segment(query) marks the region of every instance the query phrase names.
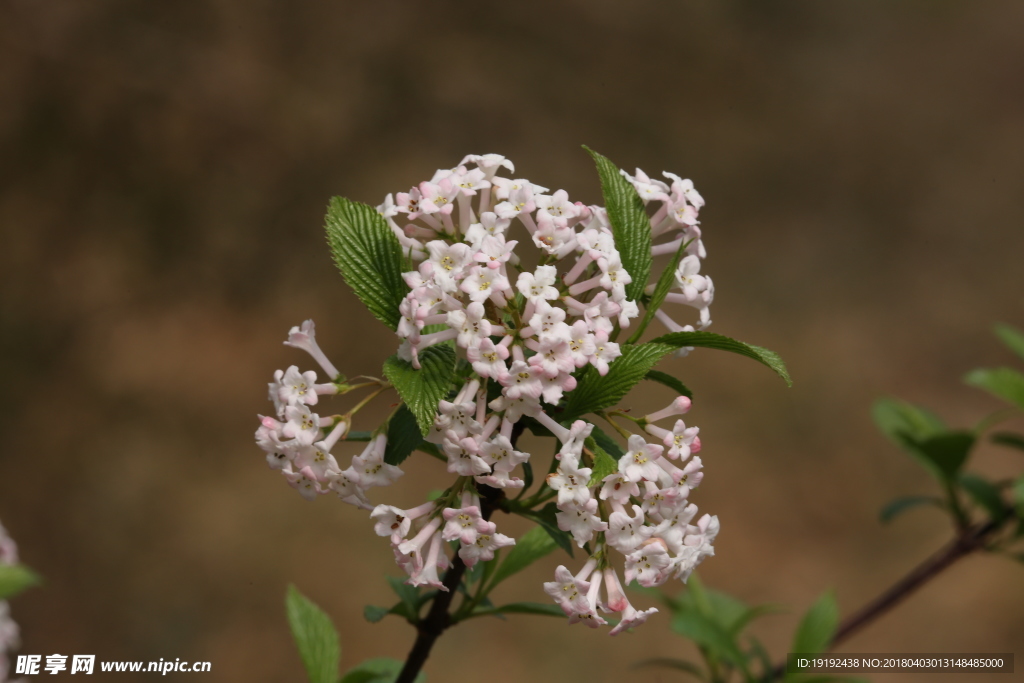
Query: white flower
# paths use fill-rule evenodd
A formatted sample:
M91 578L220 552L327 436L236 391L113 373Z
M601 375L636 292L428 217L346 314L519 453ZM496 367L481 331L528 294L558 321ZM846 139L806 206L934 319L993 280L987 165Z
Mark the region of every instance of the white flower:
M556 519L560 529L571 533L578 546L581 547L593 538L595 532L607 530L607 523L601 520L597 514L598 510L598 499L590 498L584 505L567 504L556 513Z
M488 561L494 559L494 552L500 548L515 545L515 540L495 531L496 525L491 522L484 522L484 526L473 541L469 543L463 542L458 553L468 567L472 567L479 561Z
M653 529L644 525L645 518L643 510L638 505L632 505L634 513L632 517L627 514L624 509L613 511L609 517L605 540L616 549L624 554L630 553L649 537Z
M619 472L632 482L638 482L642 480L657 480L662 470L658 465L656 461L664 450L662 446L647 443L642 436L634 434L629 437L628 442L629 450L619 460Z
M517 279L516 286L519 292L529 299L537 299L556 300L559 296L558 289L554 286L557 280L557 269L553 266L538 266L533 273L525 272L521 273Z

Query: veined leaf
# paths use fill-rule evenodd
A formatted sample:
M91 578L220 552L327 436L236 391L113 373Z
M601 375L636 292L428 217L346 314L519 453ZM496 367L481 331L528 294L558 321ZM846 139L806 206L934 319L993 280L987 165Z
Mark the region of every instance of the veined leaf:
M776 353L764 348L744 343L723 335L700 331L692 332L674 332L655 338L652 343L668 344L674 348L695 347L709 348L727 351L739 354L755 360L770 368L786 381L787 385L792 386L792 381L783 361Z
M400 244L382 216L372 207L340 197L335 197L330 200L326 217L326 230L329 245L336 263L346 282L374 316L394 330L400 320L399 305L409 290L402 277L404 262Z
M1015 328L1005 324L998 324L994 327L996 333L1004 343L1008 347L1021 358L1024 359L1024 333Z
M625 453L624 449L610 436L596 425L594 425L591 434L591 438L616 461Z
M396 355L386 361L383 370L384 375L396 390L416 419L421 435L426 435L431 428L438 409L439 402L447 396L453 380L455 361L455 352L449 345L434 345L419 354L421 369L417 370L408 362L401 359Z
M933 505L941 509L945 509L945 504L943 500L932 496L908 496L895 499L886 504L882 509L880 513L880 521L884 523L888 523L907 510L923 505Z
M979 369L968 373L964 380L967 384L984 390L1011 403L1019 408L1024 409L1024 375L1010 368L999 368L997 369Z
M645 314L636 329L626 343L636 343L655 315L675 282L675 274L684 251L689 242L682 241L673 258L661 274L650 297L645 306Z
M333 683L337 681L340 656L340 646L338 636L329 617L314 604L302 595L294 586L290 584L286 599L286 611L291 630L311 683Z
M538 559L552 552L557 545L549 534L540 526L536 526L520 537L496 570L492 576L488 592L500 583L512 575L524 569Z
M804 616L799 625L794 638L791 651L795 653L806 654L817 654L825 651L831 642L838 626L839 616L838 606L832 591L828 591L819 598Z
M5 600L16 595L26 589L41 582L40 577L24 565L8 565L0 564L0 600Z
M657 370L650 370L645 376L646 380L654 381L664 385L672 389L677 393L688 398L693 398L692 392L680 381L671 375Z
M604 156L585 146L583 147L595 160L601 183L605 205L612 228L616 248L620 254L623 266L631 277L631 282L626 287L627 298L635 301L640 299L646 287L652 265L651 244L651 226L642 200L631 183L623 177L616 165Z
M603 479L617 470L618 466L618 461L600 447L592 437L588 437L586 446L594 452L594 461L591 478L589 484L591 487L599 485Z
M588 368L579 379L577 388L568 395L564 413L560 418L564 423L573 420L586 413L602 410L615 405L628 393L630 389L642 380L653 365L673 349L670 345L656 343L648 343L636 345L623 345L622 355L611 363L608 374L602 376L592 367Z
M386 463L392 465L399 465L422 443L422 436L416 418L404 403L395 412L389 420L387 432L387 442L384 457Z

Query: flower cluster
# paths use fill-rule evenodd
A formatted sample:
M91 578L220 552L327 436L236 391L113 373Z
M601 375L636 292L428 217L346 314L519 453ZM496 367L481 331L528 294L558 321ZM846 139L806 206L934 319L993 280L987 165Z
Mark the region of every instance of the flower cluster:
M9 652L19 647L19 630L17 625L11 618L9 614L9 604L5 601L0 601L0 682L6 681L9 669ZM14 565L18 563L17 546L0 523L0 565Z
M370 511L377 535L390 538L397 564L409 575L408 583L446 590L437 573L450 565L445 542L458 541L458 557L468 566L492 559L495 551L516 541L498 532L480 503L481 488L521 490L526 482L515 473L532 456L516 449L517 423L525 419L555 436L562 444L546 480L548 488L528 500L535 505L556 497L558 527L593 552L577 575L560 566L555 581L544 586L574 623L605 624L596 609L621 615L612 635L642 622L655 610L637 611L626 598L609 549L625 556L625 581L652 587L674 577L685 580L703 558L712 554L718 521L706 515L692 525L697 509L687 498L702 476L697 430L678 419L671 431L653 423L688 411L689 400L681 396L667 409L633 422L661 443L650 443L633 433L615 471L600 479L592 477L598 452L590 437L594 426L580 419L566 426L557 419L566 393L574 390L584 369L603 377L622 353L616 336L640 315L637 303L626 294L632 279L622 262L606 208L570 201L565 190L550 191L527 180L503 177L502 170L515 171L510 161L494 154L465 157L456 168L440 170L407 192L389 195L378 208L415 269L402 274L409 289L400 306L398 356L419 370L423 351L439 343L454 346L460 360L460 383L440 402L426 441L434 444L456 480L440 499L407 509L369 503L367 489L392 483L403 471L383 461L387 443L382 428L344 471L331 451L348 433L352 414L322 418L312 411L321 396L352 390L315 343L312 320L292 329L286 344L309 351L332 381L318 385L315 371L278 370L269 389L277 417L263 417L255 438L269 460L306 499L333 492L347 502ZM709 324L714 285L698 272L705 253L697 215L704 203L691 182L666 173L671 184L651 179L639 170L628 178L649 208L654 255L681 254L672 267L677 287L665 300L697 308L701 329ZM656 316L672 331L691 330L659 310ZM527 266L518 245L535 245ZM598 598L603 583L607 599Z

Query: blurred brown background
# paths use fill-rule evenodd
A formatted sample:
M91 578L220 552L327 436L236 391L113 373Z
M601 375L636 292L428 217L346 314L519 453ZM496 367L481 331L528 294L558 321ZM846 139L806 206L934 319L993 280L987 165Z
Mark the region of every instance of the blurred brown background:
M599 202L598 184L584 142L626 167L691 176L709 203L702 216L716 290L713 330L778 350L791 366L793 389L746 359L708 351L664 364L697 392L692 418L702 429L707 477L694 501L723 520L717 556L701 569L705 582L749 601L786 604L791 612L762 621L757 633L782 654L800 613L826 588L835 587L844 613L857 607L942 544L950 531L934 511L918 510L883 528L878 509L894 495L934 491L926 475L875 433L867 412L874 397L888 393L928 404L955 424L968 425L997 404L958 381L972 366L1012 362L989 332L997 319L1023 326L1024 5L1017 2L558 2L480 3L3 0L0 4L0 369L4 378L0 516L47 585L13 601L27 653L97 654L100 659L210 659L215 681L295 681L303 678L282 611L285 585L292 581L333 615L342 634L346 666L372 655L404 658L414 634L403 622L364 623L362 605L391 602L382 575L399 571L363 514L328 497L309 505L268 469L251 439L273 369L309 360L280 344L290 326L313 316L328 354L350 375L376 372L396 342L347 291L328 258L321 229L324 206L333 193L375 203L471 153L499 152L514 159L518 174L588 202ZM432 681L619 681L643 657L694 654L661 617L621 639L537 617L479 621L446 634L427 667ZM1009 651L1024 643L1024 568L999 558L978 556L958 565L846 646L845 651L922 652ZM420 459L400 484L373 499L411 506L446 478L435 462ZM544 600L540 586L560 560L553 556L505 587L499 598ZM973 466L991 475L1020 471L1020 454L982 449ZM659 387L629 402L639 409L661 406L670 394ZM678 681L679 674L646 672L645 680ZM524 526L502 518L500 527L518 534ZM949 682L990 679L948 675Z

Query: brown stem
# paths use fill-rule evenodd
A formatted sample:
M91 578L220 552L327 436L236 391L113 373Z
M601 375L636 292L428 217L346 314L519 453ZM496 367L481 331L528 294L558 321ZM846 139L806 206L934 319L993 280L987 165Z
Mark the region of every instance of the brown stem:
M425 618L418 622L416 639L404 665L395 683L413 683L429 656L434 643L441 634L452 625L449 609L467 568L461 557L456 555L442 582L447 591L438 591ZM499 505L504 495L503 490L479 485L481 500L481 516L487 521Z
M991 520L985 523L967 527L951 542L934 554L881 594L848 617L841 623L827 649L833 648L894 607L930 580L957 561L982 547L987 539L1002 526L1002 521ZM772 679L780 678L786 673L786 664L784 662L774 667Z

